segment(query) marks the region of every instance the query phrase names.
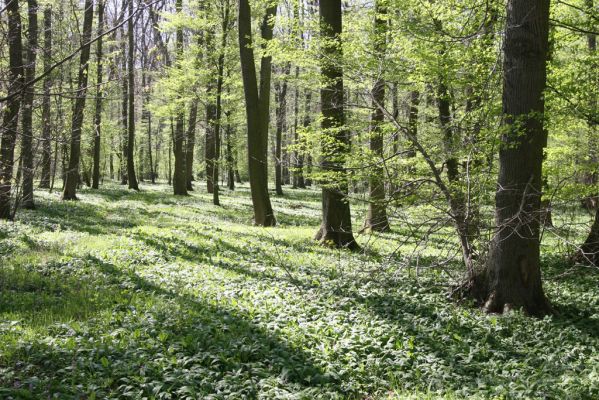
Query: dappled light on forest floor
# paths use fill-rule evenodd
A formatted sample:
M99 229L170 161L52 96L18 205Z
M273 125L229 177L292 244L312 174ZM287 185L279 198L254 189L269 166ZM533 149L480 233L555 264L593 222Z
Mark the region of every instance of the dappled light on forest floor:
M320 247L311 239L318 225L318 192L309 190L289 191L289 196L272 200L280 215L277 228L247 227L250 210L246 190L221 193L222 209L207 204L208 195L197 193L183 199L168 195L168 186L142 186L142 192L134 193L112 187L97 192L83 191L78 202L62 203L53 195L40 193L37 212L21 211L14 223L2 222L0 288L0 397L117 398L256 398L389 398L420 394L414 398L521 397L593 398L598 394L599 300L595 275L587 271L553 279L563 272L559 260L548 257L544 265L548 293L560 315L535 321L516 313L490 317L467 305L457 305L446 300L447 275L438 269L416 271L385 261L401 233L357 237L362 245L369 243L377 257Z

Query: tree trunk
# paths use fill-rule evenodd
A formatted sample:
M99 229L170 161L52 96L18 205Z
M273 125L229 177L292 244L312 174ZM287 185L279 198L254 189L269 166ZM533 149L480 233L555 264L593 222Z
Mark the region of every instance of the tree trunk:
M186 138L187 138L186 145L186 180L187 190L193 191L193 185L192 183L194 179L193 170L194 153L195 143L195 134L197 122L198 99L193 99L190 109L189 120Z
M76 191L79 178L79 167L81 151L80 152L81 133L83 121L83 115L85 104L87 89L90 52L90 44L93 16L93 0L85 0L85 6L81 43L84 44L81 50L79 67L78 84L73 112L71 131L71 141L69 162L63 194L63 200L76 200Z
M230 190L235 190L235 182L234 163L233 146L234 148L233 137L233 132L231 124L229 120L229 112L227 112L227 124L225 129L226 147L227 176L227 185Z
M282 84L277 84L275 85L277 109L276 110L276 129L275 152L275 179L276 195L283 195L282 185L283 181L282 145L282 134L286 118L286 114L287 102L286 98L287 90L287 81L286 79L289 72L290 65L288 63L283 72L283 80Z
M99 189L100 172L101 128L103 88L102 86L103 82L103 47L102 49L103 41L101 35L103 34L104 24L104 4L103 0L98 0L98 25L97 29L98 37L96 52L97 80L97 86L95 107L94 126L93 159L92 186L93 189Z
M268 188L268 171L267 156L271 69L271 57L267 55L261 58L260 79L260 87L258 88L251 35L251 12L248 0L239 0L239 6L238 23L240 56L246 107L248 142L248 167L252 200L254 211L254 221L256 225L267 226L276 226L276 220L272 208ZM273 34L273 27L271 23L275 16L277 8L276 4L268 7L261 26L261 38L266 42L271 41Z
M49 73L44 79L43 86L44 93L42 103L42 150L41 173L40 188L49 188L51 176L51 154L52 150L51 143L51 103L50 92L52 84L52 79ZM51 6L46 6L44 10L44 39L43 64L44 72L48 70L52 63L52 10Z
M22 124L21 147L22 189L22 195L21 206L26 209L35 209L33 194L34 162L34 153L32 145L33 141L33 116L34 84L25 89L22 100ZM36 57L38 49L38 5L36 0L28 0L28 38L26 50L25 81L30 82L35 78L36 62Z
M577 261L597 266L599 266L599 208L596 203L596 195L587 200L587 207L594 206L595 210L595 219L588 236L576 255ZM589 158L594 165L597 165L597 148L598 144L597 133L597 128L598 124L596 119L589 118L587 124L589 135ZM589 110L588 115L594 116L597 115L597 85L598 81L597 74L597 64L593 61L589 67L590 73L590 79L593 83L590 87L592 91L589 101ZM587 36L587 44L590 55L593 56L597 50L596 35L590 32ZM594 9L594 0L585 0L586 7L590 10ZM596 171L594 180L596 181Z
M347 180L343 164L350 145L349 133L345 126L343 72L341 64L342 52L340 37L342 30L342 6L340 0L331 0L326 2L319 2L321 36L326 40L322 45L321 70L323 85L320 93L322 108L322 120L321 125L323 138L322 143L322 168L325 173L334 174L334 178L322 182L322 224L316 235L316 239L325 244L331 244L336 247L357 250L359 247L353 236L350 209L347 197Z
M215 181L214 177L215 161L215 152L216 148L215 137L215 130L217 114L216 106L215 102L210 98L213 97L213 83L208 83L208 102L206 106L206 124L205 151L207 192L211 194L214 192Z
M128 188L139 191L137 179L135 171L134 157L135 143L135 70L134 59L135 55L133 6L133 1L129 1L128 40L128 69L128 129L127 152L127 166Z
M373 111L371 117L370 140L370 150L374 158L369 179L369 207L367 217L363 229L372 231L385 232L391 231L386 211L384 163L384 149L383 136L381 130L381 126L384 122L384 114L382 109L376 105L384 105L385 97L385 80L380 76L375 83L371 93L373 105ZM376 55L381 58L384 57L387 30L386 7L382 6L380 0L375 3L374 50Z
M177 110L173 142L175 163L174 161L173 182L173 191L175 195L188 195L187 188L186 162L184 122L184 110ZM177 58L180 59L183 55L183 31L181 27L178 27L176 33L176 50ZM176 5L175 3L177 13L181 13L182 7L182 0L176 0Z
M19 110L21 105L22 90L24 82L24 71L22 55L23 53L22 45L21 20L18 0L7 0L6 9L8 16L8 36L7 40L9 49L9 75L10 79L8 87L8 96L10 97L3 111L3 123L1 128L0 161L0 218L5 219L12 219L11 204L11 187L13 175L14 157L14 152L17 134Z
M543 126L544 104L543 92L546 84L546 62L548 51L549 0L508 0L504 47L504 57L503 110L506 132L503 136L499 156L499 173L496 197L496 216L497 230L492 243L486 272L478 283L476 288L485 300L485 311L502 313L513 308L521 308L529 315L541 316L551 312L551 308L543 292L540 267L540 248L539 225L543 150L546 145L547 134Z

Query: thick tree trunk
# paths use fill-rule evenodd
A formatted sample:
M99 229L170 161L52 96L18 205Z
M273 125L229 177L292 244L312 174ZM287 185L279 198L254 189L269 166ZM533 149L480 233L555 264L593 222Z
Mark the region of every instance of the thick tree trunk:
M7 0L6 9L8 16L8 39L7 37L9 56L9 80L8 93L10 97L3 111L3 123L0 129L1 136L0 153L0 219L12 219L11 200L11 188L13 175L14 157L14 152L17 134L19 110L21 105L22 90L24 82L24 76L21 22L18 0Z
M63 194L63 200L76 200L76 191L79 179L79 174L81 134L87 89L90 52L90 45L93 17L93 0L85 0L85 5L82 36L81 43L85 45L81 49L79 69L78 86L73 113L71 129L71 141L69 162Z
M42 103L42 150L41 173L40 188L49 188L51 177L51 155L52 151L51 142L51 103L50 92L52 84L52 79L49 73L44 79L43 84L44 93ZM46 6L44 10L44 39L43 64L44 72L48 70L52 63L52 10L51 6Z
M390 227L386 211L385 188L385 176L383 167L384 159L384 149L383 136L381 130L381 126L384 122L384 114L382 109L376 105L384 105L385 97L385 80L380 76L375 83L371 93L373 106L373 111L371 117L370 140L370 150L374 158L369 179L369 207L367 217L364 225L364 229L373 231L384 232L390 231ZM382 6L380 0L375 3L375 14L376 12L374 31L375 39L374 50L378 57L384 57L386 44L387 22L385 17L386 13L386 7Z
M122 75L123 73L121 92L121 134L120 138L121 146L120 169L121 185L127 185L128 183L127 165L128 149L128 79L126 57L123 51L123 64Z
M248 168L250 179L250 184L254 213L254 221L256 225L267 226L276 226L276 220L272 208L268 188L268 172L267 155L269 115L271 68L271 56L265 56L261 58L260 81L260 87L258 88L251 35L251 12L248 0L239 0L239 6L238 23L240 55L246 107L248 142ZM268 7L261 26L261 38L266 42L271 41L273 34L272 20L276 14L277 4Z
M139 190L135 169L134 157L135 143L135 67L134 62L135 55L133 6L133 1L130 1L128 7L129 11L128 30L128 69L128 129L127 152L127 169L128 185L129 189Z
M22 195L21 206L26 209L35 209L33 194L34 164L33 137L33 115L34 85L31 85L23 92L22 109L21 161L22 173ZM38 47L38 5L36 0L28 0L28 38L26 50L25 81L28 82L35 78L36 62Z
M94 126L93 159L92 186L93 189L99 189L100 173L101 137L102 109L103 87L103 41L101 36L104 28L104 4L103 0L98 0L98 22L97 31L99 38L96 45L96 60L97 86L95 107Z
M496 216L497 230L492 243L486 272L476 288L484 299L486 311L501 313L513 308L521 308L530 315L540 316L549 313L551 309L543 291L541 278L539 224L543 150L546 145L547 134L543 126L544 104L543 92L546 84L546 62L548 49L549 0L508 0L504 47L504 62L503 109L506 132L503 137L499 157L499 173L496 197Z
M338 248L360 249L353 236L350 209L347 197L347 183L343 163L350 145L349 133L345 126L343 72L341 65L342 53L340 42L340 36L342 32L342 6L340 0L331 0L326 2L319 2L321 36L326 40L322 45L321 70L323 85L320 93L322 108L322 120L321 127L323 131L322 150L322 169L326 173L335 175L333 179L329 178L322 183L322 224L315 238L324 244L330 244Z

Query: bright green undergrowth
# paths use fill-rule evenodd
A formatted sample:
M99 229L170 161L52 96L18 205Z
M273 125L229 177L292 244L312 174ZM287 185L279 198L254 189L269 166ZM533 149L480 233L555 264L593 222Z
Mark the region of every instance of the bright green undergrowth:
M57 194L37 193L38 211L20 211L16 222L0 224L0 398L131 399L403 399L520 398L599 399L599 306L598 273L589 269L567 267L554 252L549 234L544 251L545 288L559 315L535 321L516 312L504 316L486 315L468 305L447 301L448 268L414 270L401 261L412 245L402 242L411 230L396 221L393 234L357 237L368 252L357 254L320 247L312 239L319 221L319 196L316 190L287 190L285 196L272 198L280 226L267 229L251 226L251 206L247 186L221 195L222 207L211 206L210 197L201 190L185 198L173 197L166 185L145 186L136 194L112 185L99 191L83 190L79 202L59 202ZM430 237L421 264L446 256L435 244L451 242L450 236ZM428 212L422 208L409 218L424 218ZM358 227L363 211L358 203L355 222Z

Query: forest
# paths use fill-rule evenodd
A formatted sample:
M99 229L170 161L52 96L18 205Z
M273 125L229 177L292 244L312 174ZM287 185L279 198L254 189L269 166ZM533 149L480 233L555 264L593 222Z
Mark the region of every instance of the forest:
M0 0L0 399L599 399L599 3L590 0Z

